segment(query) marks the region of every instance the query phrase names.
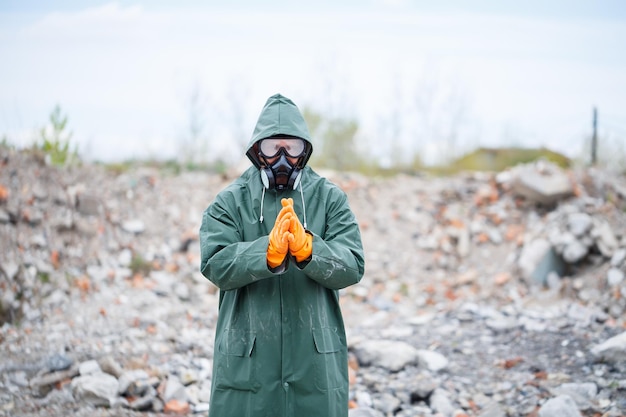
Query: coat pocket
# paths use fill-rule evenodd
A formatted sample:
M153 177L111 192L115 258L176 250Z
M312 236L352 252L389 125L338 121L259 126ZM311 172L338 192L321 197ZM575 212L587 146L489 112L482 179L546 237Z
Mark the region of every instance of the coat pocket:
M255 377L253 352L256 339L256 334L250 331L235 329L226 329L221 336L214 357L217 366L216 369L215 381L217 389L233 389L240 390L257 391L259 387Z
M348 389L347 362L347 349L342 342L337 332L337 328L320 328L313 330L313 336L315 347L314 361L315 383L317 387L322 390L327 390L341 388Z

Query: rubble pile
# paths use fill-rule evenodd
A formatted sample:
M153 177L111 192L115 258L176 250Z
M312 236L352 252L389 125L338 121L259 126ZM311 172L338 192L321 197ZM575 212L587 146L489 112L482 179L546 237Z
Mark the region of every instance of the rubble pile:
M399 175L389 179L372 179L349 173L322 172L346 191L361 228L366 257L366 272L362 282L340 292L349 339L351 417L380 416L506 417L511 416L623 416L626 409L626 213L626 180L595 169L564 171L542 160L498 173L471 173L444 178ZM218 298L216 288L200 274L198 232L202 211L231 178L200 172L173 174L145 167L115 173L95 164L56 169L36 155L0 148L0 352L0 416L93 415L140 416L150 412L189 415L208 411Z

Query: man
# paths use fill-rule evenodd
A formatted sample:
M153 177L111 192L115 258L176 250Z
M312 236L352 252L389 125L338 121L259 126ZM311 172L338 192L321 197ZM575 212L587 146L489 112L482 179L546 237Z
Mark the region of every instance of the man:
M348 413L347 343L339 301L338 290L359 282L364 272L364 257L359 228L343 191L306 165L313 149L308 129L299 109L290 99L278 94L268 99L260 115L246 153L253 165L220 193L204 212L200 230L201 252L201 272L220 289L219 313L215 340L210 417L346 417Z

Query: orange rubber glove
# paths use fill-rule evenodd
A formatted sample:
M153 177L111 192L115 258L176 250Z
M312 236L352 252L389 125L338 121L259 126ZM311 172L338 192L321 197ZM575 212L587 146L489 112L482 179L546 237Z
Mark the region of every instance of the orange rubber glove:
M289 252L295 257L297 262L301 262L309 258L312 253L312 240L313 236L306 231L296 215L293 206L293 199L282 199L281 202L283 209L289 209L291 214L291 220L289 230L291 236L288 236L289 242Z
M269 235L269 243L267 251L267 263L271 268L275 268L282 264L286 256L289 249L289 239L291 235L289 231L291 220L291 213L287 212L281 216L279 215L275 224Z

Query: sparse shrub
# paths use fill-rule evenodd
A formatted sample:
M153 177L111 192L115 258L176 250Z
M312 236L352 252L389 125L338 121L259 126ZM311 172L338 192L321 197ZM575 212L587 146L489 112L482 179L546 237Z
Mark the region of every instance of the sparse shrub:
M64 166L76 161L78 157L77 150L77 146L71 147L70 140L72 136L72 132L67 131L68 116L62 114L60 106L58 104L50 114L49 119L50 125L43 127L40 131L40 138L35 147L37 149L43 152L50 163L57 166Z
M135 254L132 258L129 267L133 274L140 274L146 276L152 271L152 264L148 261L144 259L141 255Z

